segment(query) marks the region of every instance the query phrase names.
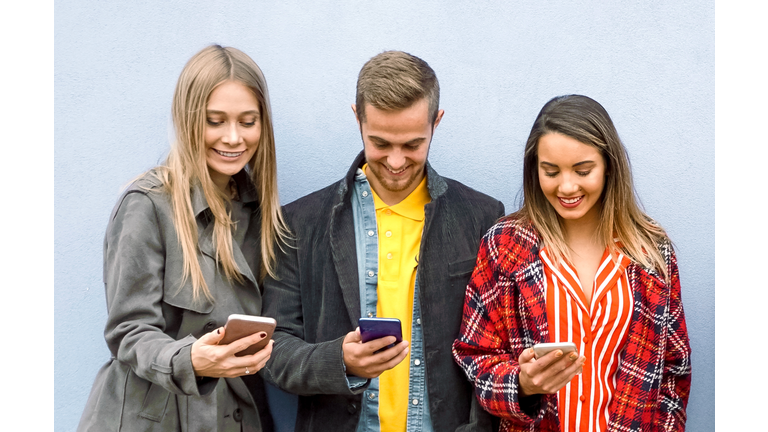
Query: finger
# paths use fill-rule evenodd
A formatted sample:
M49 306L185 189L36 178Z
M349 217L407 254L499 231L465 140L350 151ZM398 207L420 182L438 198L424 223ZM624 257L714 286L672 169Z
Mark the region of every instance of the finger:
M394 357L385 363L384 365L387 370L393 368L399 364L405 359L409 352L409 348L406 344L404 348ZM402 344L399 344L395 347L394 347L386 351L391 351L400 348Z
M530 362L535 358L535 354L533 348L528 348L524 350L523 350L518 359L518 364L522 364Z
M574 377L582 372L583 368L586 358L582 356L575 361L572 362L571 365L558 374L552 378L552 382L554 386L552 391L557 391L561 388L568 384Z
M208 345L216 345L223 339L225 331L224 327L221 327L213 331L205 334L198 339L201 344Z
M355 331L351 332L348 333L345 337L343 342L344 344L351 343L357 343L361 342L361 337L359 331L359 326Z
M267 336L266 332L260 332L253 334L234 341L228 345L228 352L231 356L241 351L262 340Z
M386 336L378 339L371 340L362 344L365 350L370 353L374 353L379 350L388 346L396 342L396 338L393 336Z
M556 349L543 356L529 362L530 366L529 370L529 374L532 375L543 373L559 361L564 358L562 350ZM568 366L564 364L561 368L550 371L548 375L558 372ZM532 348L529 350L533 351Z

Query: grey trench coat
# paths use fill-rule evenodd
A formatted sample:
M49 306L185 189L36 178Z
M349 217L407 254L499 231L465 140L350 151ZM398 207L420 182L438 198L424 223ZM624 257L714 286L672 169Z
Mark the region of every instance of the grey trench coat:
M108 313L105 338L112 357L98 372L77 431L251 431L272 430L261 377L253 376L230 379L196 378L191 363L191 345L202 335L224 325L229 314L236 313L256 315L261 314L261 294L257 279L260 262L260 214L257 194L245 170L234 176L242 200L233 202L232 217L237 222L233 245L235 259L244 279L243 284L228 280L215 262L215 247L212 241L212 216L200 187L193 188L191 198L199 233L199 259L205 280L216 301L193 300L190 280L180 287L183 271L183 258L176 236L169 196L152 176L146 175L129 187L120 198L111 215L104 242L104 278Z

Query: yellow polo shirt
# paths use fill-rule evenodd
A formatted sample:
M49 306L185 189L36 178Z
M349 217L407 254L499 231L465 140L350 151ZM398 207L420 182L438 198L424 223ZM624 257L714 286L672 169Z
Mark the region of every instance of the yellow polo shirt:
M377 220L379 257L377 297L377 316L400 319L404 339L410 342L411 337L416 269L425 216L424 206L431 201L427 188L425 176L415 190L401 202L392 206L387 205L373 192ZM409 398L409 380L410 350L408 356L394 368L383 373L379 378L379 415L382 432L405 431Z

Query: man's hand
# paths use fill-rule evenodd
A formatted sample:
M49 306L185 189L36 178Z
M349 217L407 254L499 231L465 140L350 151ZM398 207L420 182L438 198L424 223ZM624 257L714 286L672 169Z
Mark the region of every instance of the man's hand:
M375 353L380 349L392 344L397 340L394 336L388 336L362 343L359 328L354 331L349 333L345 337L342 345L343 355L343 360L345 364L347 373L353 375L363 378L375 378L385 371L391 369L404 360L409 351L408 341L404 340L398 344L381 352Z

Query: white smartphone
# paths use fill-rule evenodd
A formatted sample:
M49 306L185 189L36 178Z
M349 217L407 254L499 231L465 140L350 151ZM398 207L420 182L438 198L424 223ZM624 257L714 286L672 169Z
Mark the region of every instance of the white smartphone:
M540 343L533 346L535 358L539 358L545 355L554 350L559 349L564 353L576 352L577 351L575 343L569 342L556 342L554 343Z
M276 326L276 322L274 318L256 316L239 314L231 314L228 318L225 328L225 335L218 345L226 345L239 339L262 331L266 333L267 337L243 350L234 355L238 357L255 353L266 347L271 337Z

